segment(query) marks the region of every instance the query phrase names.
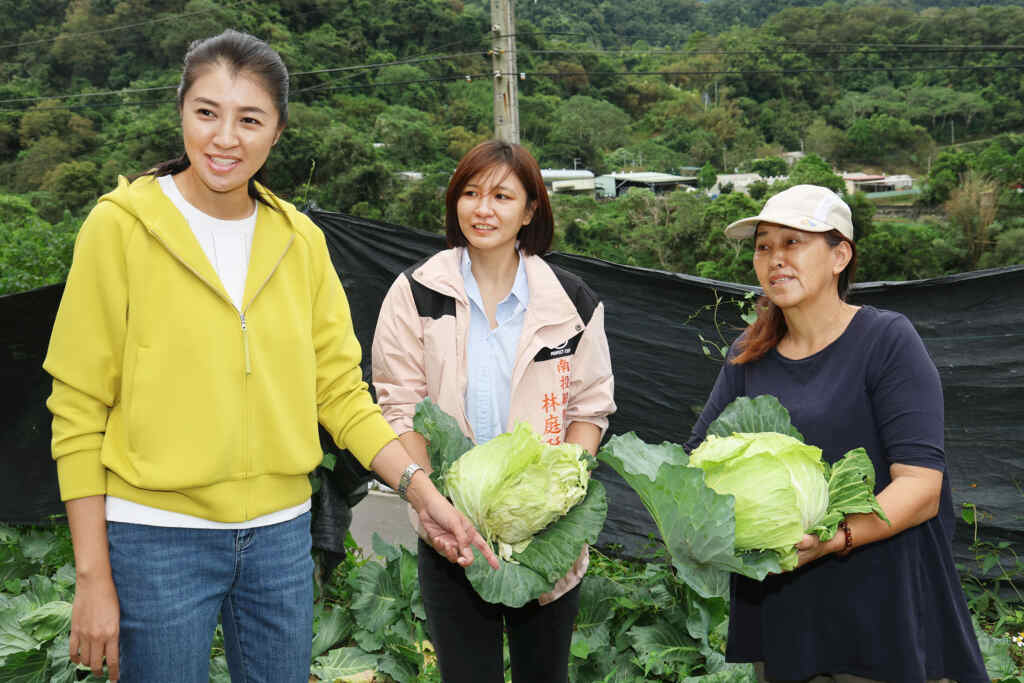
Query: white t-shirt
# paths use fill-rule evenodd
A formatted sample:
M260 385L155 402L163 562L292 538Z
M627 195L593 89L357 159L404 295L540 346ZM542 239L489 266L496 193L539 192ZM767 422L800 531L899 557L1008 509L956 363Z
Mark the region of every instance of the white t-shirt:
M255 202L251 216L238 220L223 220L209 216L187 202L170 175L157 177L160 187L185 218L235 306L240 311L242 307L246 279L259 202ZM169 527L219 529L234 529L260 527L291 520L310 509L310 501L240 523L223 523L152 507L111 496L106 497L106 519L110 521Z
M241 311L252 242L258 211L258 202L253 201L254 209L250 216L237 220L224 220L209 216L187 202L170 174L158 178L161 189L183 215L237 309Z

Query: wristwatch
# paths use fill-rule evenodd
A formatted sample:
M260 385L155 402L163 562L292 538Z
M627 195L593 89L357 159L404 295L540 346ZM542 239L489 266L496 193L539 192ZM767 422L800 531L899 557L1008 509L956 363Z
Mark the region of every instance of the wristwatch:
M397 491L402 500L408 502L407 494L407 490L410 484L412 478L417 471L423 470L423 468L418 464L414 462L408 465L403 472L400 478Z

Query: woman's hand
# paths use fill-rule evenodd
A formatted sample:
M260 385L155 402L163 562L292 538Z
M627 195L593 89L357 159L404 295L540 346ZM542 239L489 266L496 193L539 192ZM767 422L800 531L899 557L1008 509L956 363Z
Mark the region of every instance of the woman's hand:
M430 543L436 550L450 561L466 567L474 561L472 547L477 547L494 570L501 568L498 559L489 545L468 519L457 510L433 487L425 473L418 473L413 478L425 480L427 485L434 491L421 506L413 502Z
M73 604L69 645L71 662L89 667L95 675L102 676L104 659L107 663L109 680L117 681L119 677L119 603L112 579L108 577L94 579L78 576Z
M542 606L553 602L561 597L581 582L586 572L589 565L589 545L585 543L584 544L580 554L566 575L561 578L556 582L551 591L543 594L538 598L538 603Z
M101 675L105 658L107 664L109 680L119 680L119 603L110 567L105 514L105 498L101 494L67 501L66 505L74 552L76 571L76 589L72 609L69 655L72 662L88 666L95 675Z
M468 519L455 509L449 501L443 497L430 480L427 467L423 462L418 462L423 468L413 473L406 490L406 500L414 509L427 535L427 540L436 550L450 561L465 567L473 562L472 546L477 546L494 570L501 567L494 552ZM393 488L398 488L399 479L409 464L426 458L425 443L417 433L412 443L405 439L391 441L380 450L371 463L371 468L376 472Z
M798 562L797 567L801 567L826 555L841 551L845 546L845 536L841 533L837 533L833 538L828 541L822 542L816 534L805 534L801 540L795 546L798 552Z
M853 548L889 538L907 529L927 521L937 514L941 495L943 472L932 468L899 464L892 464L890 468L891 481L876 497L889 520L888 524L875 514L851 514L846 516L853 542ZM806 535L796 546L798 553L798 568L827 554L842 551L845 547L845 534L837 533L830 541L823 543L814 535Z

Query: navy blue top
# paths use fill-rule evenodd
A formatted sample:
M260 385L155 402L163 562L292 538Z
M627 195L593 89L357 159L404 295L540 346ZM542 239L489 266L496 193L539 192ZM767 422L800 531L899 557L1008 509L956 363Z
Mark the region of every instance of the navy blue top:
M887 539L856 548L844 559L833 554L789 573L767 577L763 582L733 575L727 659L739 662L765 661L767 678L801 680L820 674L846 673L883 681L918 683L946 677L965 683L989 682L952 556L953 510L948 476L943 477L939 516ZM943 399L939 376L917 332L902 314L863 306L837 340L811 357L791 361L773 350L756 362L739 365L725 364L686 446L687 452L701 443L711 422L735 397L773 394L789 410L792 422L808 443L821 447L825 461L834 462L854 447L865 447L875 467L877 494L891 482L889 465L898 463L945 470L943 435Z

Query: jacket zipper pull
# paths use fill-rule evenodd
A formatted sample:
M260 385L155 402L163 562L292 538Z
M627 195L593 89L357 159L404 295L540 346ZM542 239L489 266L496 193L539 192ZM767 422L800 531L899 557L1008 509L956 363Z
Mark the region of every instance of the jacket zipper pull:
M246 375L252 374L249 349L249 344L246 321L244 313L241 313L240 316L245 358Z

